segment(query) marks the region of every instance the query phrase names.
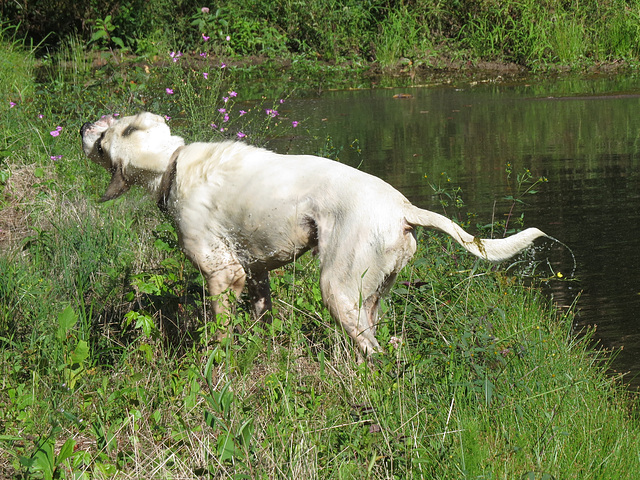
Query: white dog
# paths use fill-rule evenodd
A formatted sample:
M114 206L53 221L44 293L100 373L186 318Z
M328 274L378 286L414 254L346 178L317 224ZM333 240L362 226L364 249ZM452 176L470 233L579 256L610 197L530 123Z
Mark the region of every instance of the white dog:
M112 178L102 200L115 199L135 184L144 187L156 198L159 207L173 216L183 250L204 275L211 295L218 299L213 306L215 314L225 312L229 290L238 297L247 283L255 315L260 318L271 306L268 272L291 262L311 248L317 249L320 265L320 282L323 299L331 314L364 353L369 354L381 350L375 336L380 299L391 287L399 272L416 251L415 226L421 226L438 229L448 234L474 255L492 261L500 261L511 257L545 234L538 229L530 228L505 239L483 240L475 238L446 217L414 206L399 192L381 179L334 161L314 156L282 155L236 142L184 144L183 138L172 136L163 118L149 112L121 119L108 116L83 126L81 133L85 154L111 172Z

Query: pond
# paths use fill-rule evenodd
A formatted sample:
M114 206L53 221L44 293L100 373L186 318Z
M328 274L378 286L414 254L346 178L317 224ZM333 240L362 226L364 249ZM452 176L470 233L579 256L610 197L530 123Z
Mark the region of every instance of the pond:
M545 176L549 181L538 186L536 195L528 195L523 209L525 226L535 226L568 245L577 260L576 282L553 282L554 301L562 307L571 304L578 294L576 331L587 325L597 325L596 337L603 347L619 350L613 366L617 371L629 372L624 381L633 386L640 384L640 322L640 82L632 77L534 80L511 84L498 81L405 88L323 92L287 101L285 114L302 122L311 135L278 141L270 146L279 151L315 153L328 142L340 150L339 160L386 179L420 207L443 212L431 186L451 178L451 184L460 186L466 210L477 214L476 223L489 224L494 216L507 214L510 205L503 198L512 192L514 174L529 169L534 177ZM552 264L554 269L571 273L574 260L566 249ZM508 163L514 171L509 182L505 170Z

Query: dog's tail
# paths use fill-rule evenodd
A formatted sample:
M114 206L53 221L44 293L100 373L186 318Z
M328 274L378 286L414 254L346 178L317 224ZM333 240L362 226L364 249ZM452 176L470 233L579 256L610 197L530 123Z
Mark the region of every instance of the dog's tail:
M536 228L529 228L504 239L480 239L472 236L451 220L439 214L410 205L405 212L405 218L410 225L437 229L450 235L469 252L481 258L495 262L503 261L512 257L532 244L534 240L540 237L548 237L545 233Z

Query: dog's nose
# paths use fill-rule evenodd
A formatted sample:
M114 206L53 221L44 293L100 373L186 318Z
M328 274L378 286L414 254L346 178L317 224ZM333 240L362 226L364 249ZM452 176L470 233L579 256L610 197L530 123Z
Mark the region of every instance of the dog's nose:
M83 124L80 130L80 133L81 137L84 137L85 131L92 126L92 124L91 122L87 122Z

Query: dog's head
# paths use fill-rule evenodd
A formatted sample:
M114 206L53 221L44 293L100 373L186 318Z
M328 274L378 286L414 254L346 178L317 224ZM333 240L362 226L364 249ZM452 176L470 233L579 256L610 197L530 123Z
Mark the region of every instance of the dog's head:
M111 181L101 200L104 201L116 198L124 193L134 184L141 185L151 192L155 192L174 152L184 144L183 138L172 135L163 117L146 112L137 115L119 118L111 115L105 116L93 123L88 122L83 125L80 131L84 151L90 159L111 172L112 176Z

